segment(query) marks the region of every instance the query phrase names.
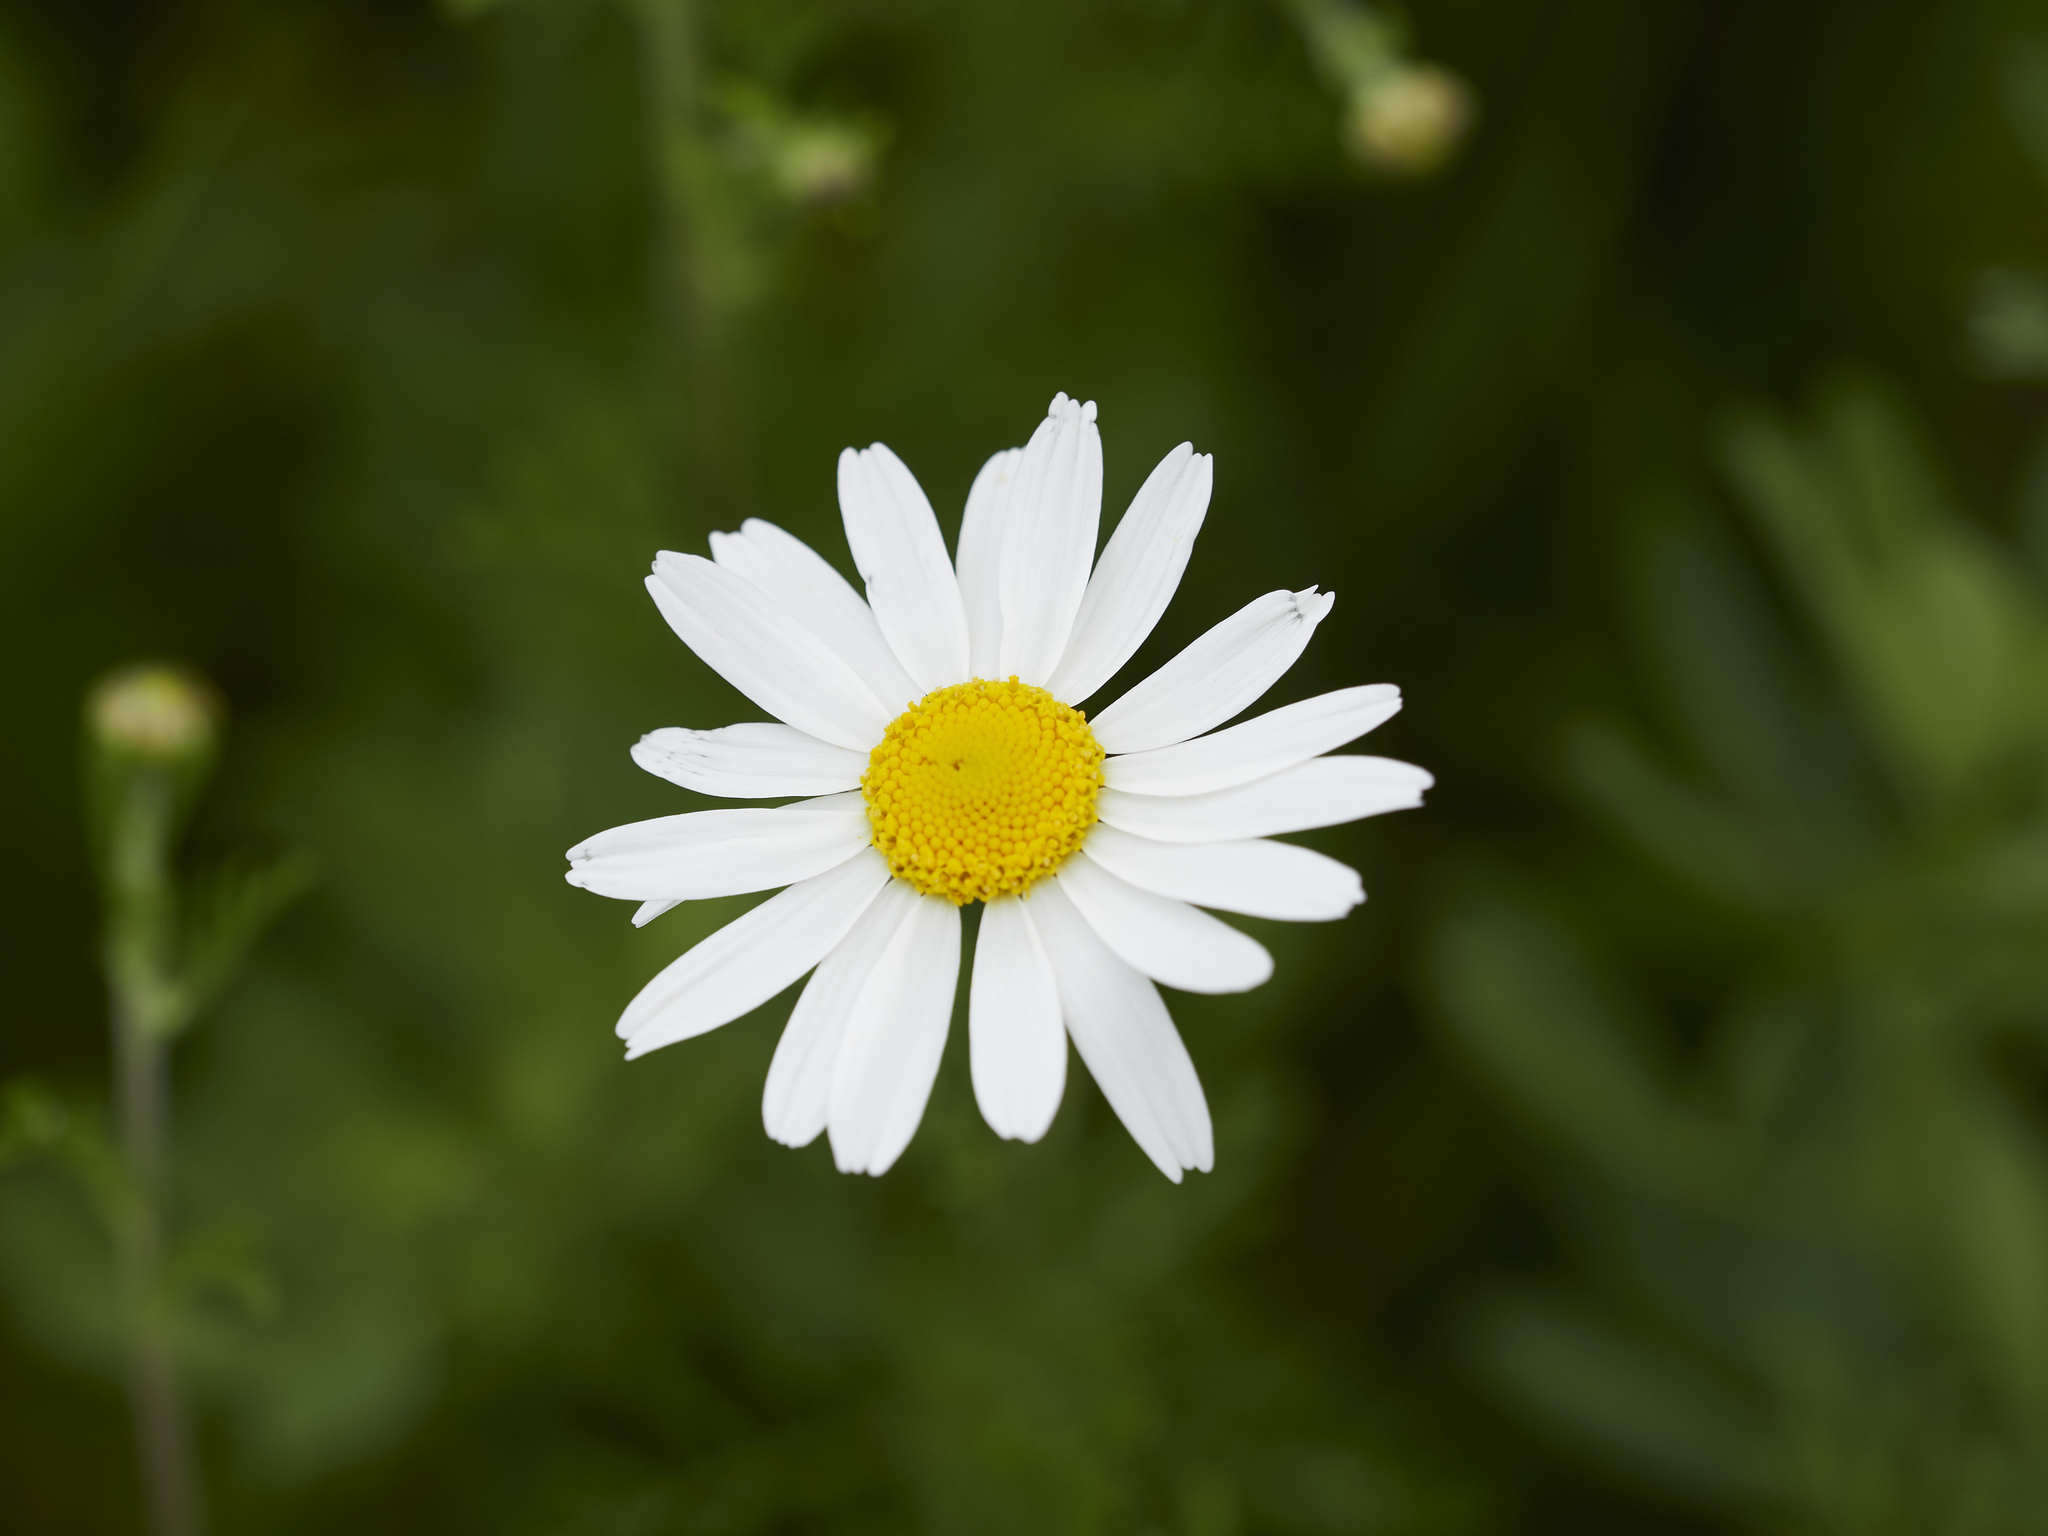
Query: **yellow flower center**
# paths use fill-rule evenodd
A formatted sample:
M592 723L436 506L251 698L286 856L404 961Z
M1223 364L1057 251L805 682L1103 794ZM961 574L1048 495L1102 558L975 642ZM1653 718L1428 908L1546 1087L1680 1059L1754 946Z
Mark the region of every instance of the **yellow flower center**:
M957 905L1019 893L1055 869L1077 850L1094 821L1104 755L1082 715L1039 687L1006 681L973 680L930 692L890 724L861 779L874 842L894 874L924 894L945 897Z

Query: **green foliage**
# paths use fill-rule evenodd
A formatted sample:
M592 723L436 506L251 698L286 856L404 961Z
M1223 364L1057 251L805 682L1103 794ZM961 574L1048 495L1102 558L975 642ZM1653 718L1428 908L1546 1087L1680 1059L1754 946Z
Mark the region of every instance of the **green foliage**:
M1729 434L1729 473L1798 622L1766 623L1767 595L1690 508L1661 508L1637 565L1645 654L1663 661L1680 749L1660 752L1623 725L1583 724L1568 739L1567 776L1627 854L1610 878L1700 925L1693 946L1615 924L1608 894L1559 902L1554 879L1477 872L1458 886L1430 956L1452 1038L1538 1136L1564 1153L1552 1188L1581 1273L1564 1298L1516 1287L1473 1314L1474 1365L1524 1411L1642 1480L1681 1488L1726 1515L1799 1530L2031 1530L2048 1497L2038 1450L2048 1429L2048 1154L2038 1094L2048 1062L2048 793L2048 605L2042 588L1950 508L1896 403L1853 381L1826 393L1803 429L1751 412ZM1804 648L1824 651L1846 709L1840 718L1794 706Z
M104 1125L109 1070L77 706L95 677L134 656L179 655L218 683L234 721L178 867L244 871L185 887L163 952L208 1016L177 1045L166 1277L217 1532L1091 1532L1996 1531L2028 1528L2048 1433L2044 698L2048 457L2029 380L1985 371L1982 274L2048 271L2037 10L2028 0L1417 6L1411 41L1468 81L1483 109L1461 159L1395 191L1360 177L1338 134L1348 87L1273 0L961 6L929 0L520 0L17 8L0 29L0 637L11 666L0 800L10 811L0 1081L0 1524L30 1530L135 1530L111 1236L131 1199ZM913 464L950 528L973 473L1061 388L1102 402L1111 515L1183 437L1216 454L1217 498L1174 609L1134 678L1258 591L1320 582L1341 600L1275 704L1363 680L1402 684L1409 706L1371 745L1437 771L1430 809L1307 839L1362 869L1373 900L1343 926L1260 927L1278 974L1248 999L1173 998L1216 1117L1218 1171L1173 1189L1144 1163L1079 1070L1042 1145L1001 1144L978 1122L957 1030L918 1141L884 1181L853 1181L760 1135L760 1086L785 1004L626 1067L610 1024L642 980L740 906L682 907L647 928L560 883L560 851L603 825L690 807L625 757L642 730L743 719L747 707L678 649L636 587L650 554L764 515L839 557L831 468L842 445L885 439ZM236 863L248 847L306 849L306 866Z
M44 1162L68 1174L93 1210L110 1231L120 1220L131 1195L119 1160L95 1117L68 1103L46 1084L33 1079L17 1079L0 1086L0 1172Z
M188 898L189 914L181 974L177 980L174 1030L182 1027L214 1005L243 968L262 934L315 884L315 865L305 854L289 854L270 861L233 863L201 874L194 882Z

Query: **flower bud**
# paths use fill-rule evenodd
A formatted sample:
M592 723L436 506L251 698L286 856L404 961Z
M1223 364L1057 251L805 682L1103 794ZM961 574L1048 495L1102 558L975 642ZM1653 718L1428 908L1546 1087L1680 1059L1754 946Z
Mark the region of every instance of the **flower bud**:
M808 207L825 207L845 202L864 191L873 178L878 150L874 135L855 125L825 120L788 125L776 138L770 161L776 187L789 202Z
M143 664L124 668L105 677L92 689L87 706L88 727L99 745L110 752L161 763L183 763L206 755L215 744L221 712L218 696L209 683L189 672L165 664Z
M1404 65L1361 85L1353 94L1344 130L1351 152L1370 168L1401 175L1424 176L1440 168L1457 149L1474 118L1472 91L1456 75L1433 65Z

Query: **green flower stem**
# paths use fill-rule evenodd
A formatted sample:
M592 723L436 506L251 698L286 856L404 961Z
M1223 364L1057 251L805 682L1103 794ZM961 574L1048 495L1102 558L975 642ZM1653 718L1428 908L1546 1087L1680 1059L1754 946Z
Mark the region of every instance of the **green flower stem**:
M655 258L651 264L655 309L687 338L702 324L699 300L705 278L692 245L701 199L694 195L702 175L697 116L699 104L696 40L689 0L632 0L631 13L639 29L651 166L660 200Z
M1403 40L1401 27L1376 8L1346 0L1285 0L1286 7L1293 15L1316 64L1342 92L1363 90L1399 71Z
M678 394L689 401L680 441L694 494L725 505L743 504L743 469L734 458L738 436L730 418L730 391L724 380L735 261L741 212L721 188L705 133L704 69L695 0L628 0L638 33L650 161L659 199L651 272L654 312L662 318L666 341L653 358L653 387L664 415Z
M198 1489L172 1351L170 1318L164 1284L164 1210L169 1100L167 1054L180 1011L179 990L170 966L174 895L169 868L176 792L168 772L147 767L130 774L114 809L109 848L107 967L111 997L116 1103L130 1195L116 1229L129 1327L129 1389L151 1536L194 1536L200 1529Z

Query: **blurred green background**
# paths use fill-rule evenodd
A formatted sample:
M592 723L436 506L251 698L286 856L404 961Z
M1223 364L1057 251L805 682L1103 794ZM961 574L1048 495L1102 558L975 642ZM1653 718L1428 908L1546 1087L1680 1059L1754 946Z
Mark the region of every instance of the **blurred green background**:
M1468 80L1477 111L1464 152L1429 176L1376 175L1347 151L1344 96L1299 8L1257 0L395 3L74 0L0 11L0 799L7 821L0 1203L0 1527L29 1532L139 1530L109 1243L89 1189L107 1118L108 1035L80 773L80 701L95 676L132 657L182 658L221 686L230 725L188 858L302 849L321 873L175 1058L176 1326L214 1530L226 1532L1996 1532L2048 1530L2048 27L2037 0L1415 1L1414 48ZM1362 680L1400 683L1409 707L1370 744L1439 774L1428 809L1308 838L1362 869L1372 900L1341 927L1254 925L1280 972L1250 999L1173 998L1217 1119L1217 1172L1174 1189L1143 1160L1079 1070L1043 1145L1000 1144L975 1114L958 1030L918 1140L878 1183L764 1139L759 1089L786 1004L626 1068L610 1026L641 981L745 902L692 905L648 927L562 883L562 849L603 826L688 807L625 756L642 730L753 714L671 638L637 586L650 555L760 514L844 557L831 490L837 449L882 438L915 467L950 529L982 457L1023 437L1058 388L1102 403L1109 519L1178 440L1216 454L1216 501L1178 601L1133 677L1259 591L1321 582L1341 601L1275 702Z

